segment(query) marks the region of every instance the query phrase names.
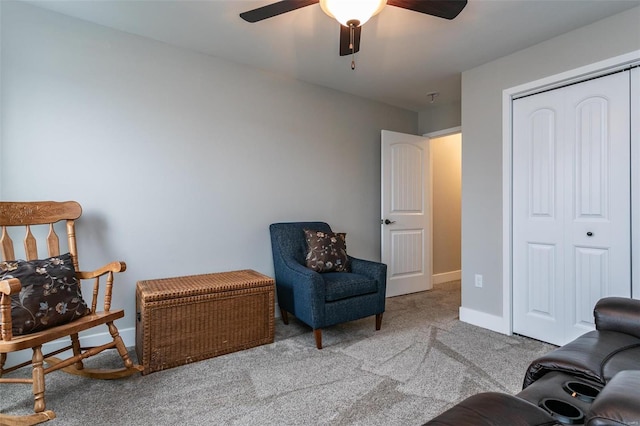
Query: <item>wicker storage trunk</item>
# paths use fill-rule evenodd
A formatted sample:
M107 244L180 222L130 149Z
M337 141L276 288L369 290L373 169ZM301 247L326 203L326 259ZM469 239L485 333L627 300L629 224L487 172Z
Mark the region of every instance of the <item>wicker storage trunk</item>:
M138 281L136 291L137 320L136 325L136 350L139 362L143 365L145 374L272 342L274 338L274 279L251 270L236 271L152 280Z

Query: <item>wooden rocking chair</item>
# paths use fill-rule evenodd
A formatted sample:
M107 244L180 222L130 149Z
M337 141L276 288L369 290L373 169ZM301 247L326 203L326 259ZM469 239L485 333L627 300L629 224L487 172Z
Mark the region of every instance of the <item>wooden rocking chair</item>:
M125 271L125 262L112 262L92 272L79 271L74 221L80 217L82 209L76 201L63 202L0 202L0 225L1 229L0 244L3 261L15 261L14 246L9 234L9 227L22 227L26 229L24 241L25 261L38 259L37 242L32 231L45 226L44 234L48 233L45 242L49 258L60 256L59 240L54 228L55 222L66 221L68 248L78 281L90 279L94 281L90 312L68 323L28 334L14 336L12 330L11 295L20 293L22 283L16 277L0 281L0 384L31 384L35 401L33 414L19 416L0 413L0 425L30 425L44 422L55 417L55 413L45 408L45 374L58 370L91 378L112 379L126 377L141 371L142 367L133 363L113 321L125 316L123 310L110 311L112 291L113 273ZM116 348L124 363L123 369L105 370L84 368L82 360L110 348ZM80 345L78 333L103 324L106 325L112 338L110 342L96 347L84 348ZM33 349L32 360L4 369L8 353L28 349ZM42 345L67 336L71 339L68 346L43 355ZM4 374L29 365L33 367L32 378L5 378ZM96 311L101 277L105 277L103 312ZM69 350L74 354L65 360L53 357Z

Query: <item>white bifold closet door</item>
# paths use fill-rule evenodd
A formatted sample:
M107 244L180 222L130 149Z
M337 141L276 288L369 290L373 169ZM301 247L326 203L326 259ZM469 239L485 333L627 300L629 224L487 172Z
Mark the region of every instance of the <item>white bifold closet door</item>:
M625 71L557 89L513 100L513 332L558 345L564 344L593 328L593 307L600 297L612 295L630 297L631 287L630 81L629 72Z

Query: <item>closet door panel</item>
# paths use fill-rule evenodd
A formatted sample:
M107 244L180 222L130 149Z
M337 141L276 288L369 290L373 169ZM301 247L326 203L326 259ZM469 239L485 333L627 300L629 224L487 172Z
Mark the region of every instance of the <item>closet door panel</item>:
M515 332L541 340L558 340L563 338L564 333L562 325L566 322L562 301L562 284L564 280L564 253L563 249L564 201L562 192L557 191L565 185L565 177L560 166L563 162L564 152L557 146L562 137L560 123L564 122L562 109L554 105L555 93L548 92L515 101L513 115L514 124L513 169L513 264L513 328Z
M561 345L594 328L592 311L597 300L608 295L629 296L631 287L630 190L629 73L618 73L513 101L513 332ZM550 248L545 252L550 260L542 261L543 247Z

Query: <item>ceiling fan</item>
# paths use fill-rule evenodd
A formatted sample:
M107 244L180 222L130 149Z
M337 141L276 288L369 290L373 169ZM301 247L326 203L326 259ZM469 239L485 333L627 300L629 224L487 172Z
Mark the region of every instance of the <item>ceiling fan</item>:
M340 22L340 56L354 54L359 51L360 46L361 26L369 19L380 12L386 4L450 20L455 18L466 6L468 0L283 0L255 9L241 13L240 17L248 22L253 23L318 3L326 14ZM356 63L352 62L352 70Z

